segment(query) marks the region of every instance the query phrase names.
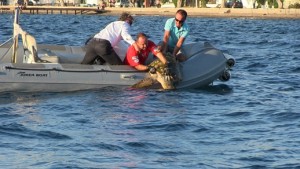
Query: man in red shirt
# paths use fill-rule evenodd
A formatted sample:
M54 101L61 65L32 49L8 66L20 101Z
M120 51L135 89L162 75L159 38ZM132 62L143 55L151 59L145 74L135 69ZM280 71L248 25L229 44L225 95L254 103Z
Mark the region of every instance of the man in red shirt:
M155 44L155 43L150 40L148 40L148 38L144 33L140 33L137 35L136 44L139 50L138 52L133 45L130 46L127 51L126 56L124 60L124 63L133 67L138 70L144 71L148 71L155 73L156 70L154 68L150 68L149 66L144 65L146 60L147 60L149 53L152 52L163 64L167 64L167 61L165 57L160 50L158 50L156 45Z

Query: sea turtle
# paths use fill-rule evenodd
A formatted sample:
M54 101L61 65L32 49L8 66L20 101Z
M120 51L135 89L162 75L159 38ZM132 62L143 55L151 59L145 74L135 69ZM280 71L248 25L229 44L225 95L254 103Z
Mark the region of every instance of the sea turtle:
M157 86L161 87L164 89L175 89L175 85L181 80L181 76L180 69L179 65L174 56L173 56L169 53L168 53L164 55L166 58L168 62L168 64L164 64L158 59L155 60L148 65L148 66L153 67L156 69L156 73L152 73L148 72L143 80L140 81L132 86L134 88L157 88Z

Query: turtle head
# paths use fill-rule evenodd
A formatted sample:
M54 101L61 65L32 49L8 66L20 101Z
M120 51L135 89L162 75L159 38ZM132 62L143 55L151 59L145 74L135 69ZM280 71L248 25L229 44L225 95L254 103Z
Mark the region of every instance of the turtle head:
M159 82L163 88L163 89L170 90L175 89L175 87L173 83L173 77L169 75L163 74L165 73L160 73L158 70L157 72L153 74L149 73L152 79L153 79Z

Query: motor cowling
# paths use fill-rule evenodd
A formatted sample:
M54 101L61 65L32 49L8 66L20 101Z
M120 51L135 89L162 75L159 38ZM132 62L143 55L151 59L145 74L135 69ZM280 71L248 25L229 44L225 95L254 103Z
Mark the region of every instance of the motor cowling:
M225 70L219 77L219 80L222 81L227 81L231 78L231 74L229 70Z

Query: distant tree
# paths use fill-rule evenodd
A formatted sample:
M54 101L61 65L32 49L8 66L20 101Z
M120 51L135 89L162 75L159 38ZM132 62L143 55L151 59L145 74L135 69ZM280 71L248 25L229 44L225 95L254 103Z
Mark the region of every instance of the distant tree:
M300 7L300 3L296 2L295 4L291 4L287 7L290 8L294 8L299 9Z
M177 0L177 5L175 5L179 8L182 7L183 3L182 0Z
M280 0L281 4L281 9L285 8L283 7L284 3L284 0Z
M257 0L257 2L259 6L264 5L265 5L266 1L267 0Z
M278 8L282 8L283 10L283 0L276 0L277 4L278 4Z
M268 0L268 6L272 7L273 5L274 8L278 8L278 4L276 0Z

